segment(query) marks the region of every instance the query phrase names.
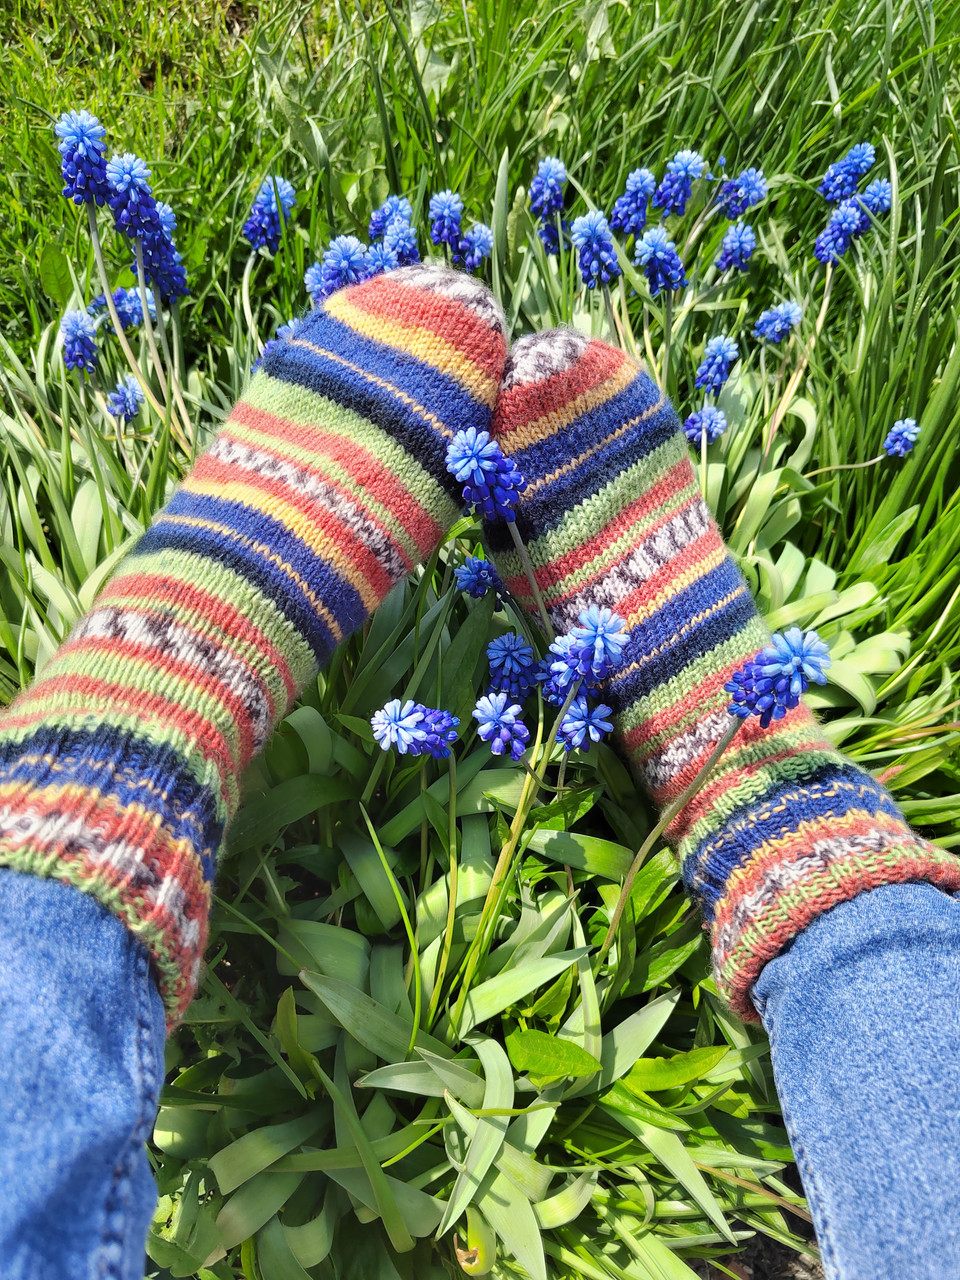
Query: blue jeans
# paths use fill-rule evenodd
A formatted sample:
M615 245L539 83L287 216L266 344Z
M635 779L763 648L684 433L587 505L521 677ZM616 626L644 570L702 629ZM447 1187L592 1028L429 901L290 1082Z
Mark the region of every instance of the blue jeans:
M830 1280L959 1280L960 1267L960 903L927 885L906 885L875 889L823 915L763 970L754 994L770 1039L778 1090ZM0 871L0 1255L4 1280L142 1280L145 1237L156 1197L143 1145L153 1119L163 1068L163 1011L142 949L121 924L92 900L66 886Z

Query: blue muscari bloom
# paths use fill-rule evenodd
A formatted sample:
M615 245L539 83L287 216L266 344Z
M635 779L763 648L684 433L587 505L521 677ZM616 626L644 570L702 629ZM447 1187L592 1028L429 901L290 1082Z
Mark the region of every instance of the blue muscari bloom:
M150 170L142 159L131 153L113 156L107 163L106 170L109 187L108 203L113 212L117 231L130 238L143 238L156 234L161 227L157 206L150 184Z
M564 218L561 222L560 228L552 221L542 223L537 229L537 233L547 253L553 255L558 255L560 250L560 238L562 233L565 237L569 231L569 223Z
M599 283L606 285L622 273L618 263L608 222L602 211L594 210L574 220L571 230L571 239L579 251L579 266L584 283L592 289Z
M277 328L276 334L276 338L281 341L293 338L301 327L302 321L296 318L292 318Z
M863 143L853 146L842 159L830 165L819 187L819 191L829 203L838 203L854 195L860 178L865 175L874 162L875 150L871 143Z
M818 260L824 263L835 262L846 253L853 238L861 233L870 223L865 216L859 200L855 198L849 198L839 203L832 213L827 226L816 238L814 252Z
M462 565L456 567L454 571L458 589L475 599L483 598L489 591L494 590L498 596L498 609L500 608L499 597L502 590L502 584L495 568L490 562L473 556L467 556Z
M398 266L411 265L420 261L416 229L404 218L397 216L386 226L382 242L385 262L388 256L394 256Z
M499 756L508 750L512 760L517 761L523 754L530 737L529 731L520 719L521 709L519 704L511 703L507 692L498 692L482 696L478 701L472 714L478 723L478 734L482 740L489 743L492 754Z
M429 216L431 224L431 239L435 245L445 244L454 249L458 248L461 237L461 227L464 204L462 198L450 190L446 190L431 197L429 208Z
M387 228L395 219L399 219L411 225L413 217L411 205L407 198L395 195L390 195L381 207L372 213L369 225L369 237L372 242L382 238Z
M62 194L78 204L91 203L102 205L107 202L109 195L104 146L105 130L95 116L85 110L69 110L60 116L54 127L61 159L61 169L64 186Z
M826 684L825 670L831 662L828 648L815 631L803 632L796 626L781 634L774 634L769 645L734 674L724 689L733 696L728 708L731 714L743 718L758 715L762 728L768 727L771 721L782 719L788 710L796 706L811 682Z
M497 443L491 439L489 432L472 427L456 432L447 449L445 459L447 469L463 486L465 504L474 506L488 519L497 516L512 522L515 518L513 509L527 484L513 461L506 458Z
M177 251L173 238L173 232L176 228L176 218L170 206L162 202L157 202L158 227L141 240L145 275L153 284L162 301L169 303L189 293L181 254ZM136 273L135 261L131 268Z
M132 420L137 414L144 401L144 394L137 380L132 374L128 374L118 382L115 389L106 398L106 408L110 414L124 422Z
M619 661L622 650L628 639L624 620L611 609L593 604L581 612L578 619L579 625L570 633L579 647L579 667L581 675L588 675L595 680L605 679L612 665Z
M93 374L98 361L94 320L84 311L74 310L63 314L60 325L60 332L63 342L63 355L64 363L68 369L75 369Z
M727 229L722 242L720 253L715 263L716 268L722 272L732 267L744 271L756 247L756 238L751 226L739 221Z
M562 743L566 752L589 746L589 742L598 743L605 734L611 732L613 728L612 721L607 718L612 715L612 708L603 703L591 708L586 696L581 693L574 698L556 733L556 740Z
M647 212L647 204L656 189L656 178L650 170L640 167L627 176L625 193L616 200L609 223L613 229L621 231L625 238L632 235L638 237L646 224Z
M322 260L308 268L304 278L306 287L315 305L344 286L359 282L367 277L367 247L353 235L337 236L324 252Z
M883 443L883 448L887 455L903 457L912 450L920 434L920 428L914 418L906 418L895 422Z
M398 268L400 264L396 251L388 247L382 241L369 246L366 257L366 276L369 278Z
M742 171L738 177L724 182L720 191L719 199L727 217L733 220L739 218L746 210L764 199L767 193L767 184L762 171L752 167Z
M687 284L684 267L673 244L663 227L652 227L635 241L635 264L642 267L650 286L651 297L655 297L664 289L673 291Z
M409 750L412 755L428 754L436 759L447 759L450 755L450 744L456 741L459 719L448 710L427 708L418 703L419 709L424 713L421 725L425 735L422 741L416 742Z
M800 321L802 313L800 305L793 301L786 301L762 312L754 327L754 336L778 345Z
M703 360L696 372L695 387L718 393L728 378L731 364L740 357L736 342L725 335L719 335L710 339L706 345Z
M675 157L667 163L665 176L653 196L652 202L655 207L662 208L665 214L674 213L683 214L691 194L693 180L701 177L706 166L705 161L700 154L690 150L685 150L677 153Z
M702 409L688 416L683 425L684 432L688 440L698 447L702 445L704 434L709 445L722 435L728 425L725 413L714 405L705 405Z
M536 661L533 649L523 637L516 633L506 633L489 642L486 652L490 670L488 692L507 692L513 697L524 697L535 680Z
M408 700L402 704L399 699L393 699L373 715L371 722L374 737L384 751L394 747L402 754L409 752L415 745L424 741L426 737L426 731L423 725L424 717L423 708L412 700Z
M543 220L549 220L562 210L564 202L563 187L567 180L567 174L563 163L555 157L548 157L540 162L537 173L530 183L530 208L534 216Z
M490 256L493 246L493 234L491 228L481 223L475 223L461 239L457 249L453 255L453 262L458 265L462 264L467 272L473 273L484 259Z
M121 325L124 330L139 326L143 321L143 308L138 286L130 289L118 287L112 295ZM87 307L87 313L93 316L101 315L106 309L105 295L101 293ZM146 291L148 307L151 319L156 320L157 316L154 292L149 287ZM112 320L107 316L106 326L112 333L113 329Z
M880 178L869 184L860 198L863 204L876 216L889 211L892 201L892 187L890 181Z
M281 240L281 225L288 220L296 201L294 187L281 176L268 176L263 181L253 202L250 214L241 232L255 250L264 246L274 253L278 250Z

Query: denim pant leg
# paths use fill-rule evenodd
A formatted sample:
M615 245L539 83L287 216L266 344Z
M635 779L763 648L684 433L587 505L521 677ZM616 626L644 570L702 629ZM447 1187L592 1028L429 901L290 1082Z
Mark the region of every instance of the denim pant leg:
M829 1280L958 1280L960 1276L960 902L927 884L889 885L864 893L822 915L764 968L753 990L769 1038L777 1087Z
M145 950L120 922L90 897L64 884L0 869L0 1275L9 1280L143 1280L145 1238L157 1198L144 1144L153 1124L164 1063L164 1014Z

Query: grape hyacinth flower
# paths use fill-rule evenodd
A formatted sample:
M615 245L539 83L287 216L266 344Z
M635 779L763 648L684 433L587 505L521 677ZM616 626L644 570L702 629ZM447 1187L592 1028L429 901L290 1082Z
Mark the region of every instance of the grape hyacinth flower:
M424 733L424 738L414 743L409 749L409 753L413 755L427 754L438 760L450 758L450 745L456 741L458 734L459 719L448 710L427 708L418 703L418 708L423 712L423 719L420 726Z
M162 227L157 207L150 183L150 171L144 160L131 153L111 157L107 164L106 169L109 186L108 202L114 214L116 230L131 239L151 237Z
M683 425L684 433L689 441L698 447L702 445L704 436L708 445L714 443L723 433L727 427L727 421L725 413L714 405L705 405L702 409L688 416Z
M610 226L615 230L619 230L626 238L630 236L638 237L642 232L646 224L648 202L652 197L656 189L656 178L650 170L640 167L627 176L625 192L615 202L610 220Z
M719 199L727 217L733 220L739 218L747 209L760 202L767 194L767 184L762 171L752 167L743 170L737 178L725 181L721 187Z
M719 335L710 339L706 344L703 361L696 370L695 387L718 393L728 378L731 364L739 358L739 352L736 342L725 335Z
M481 740L488 742L492 753L498 757L508 750L511 760L518 761L525 751L530 736L529 731L520 718L521 708L519 704L510 703L507 692L498 692L482 696L478 701L472 714L478 723L478 733Z
M746 269L748 262L756 247L756 237L751 226L739 221L727 229L723 238L720 253L715 262L716 268L721 272L733 267L742 271Z
M143 307L139 288L127 289L121 286L114 290L112 296L119 320L124 331L143 324ZM92 316L97 316L106 310L106 296L101 293L87 306L87 312ZM148 308L152 320L157 320L156 302L153 290L147 288L146 292ZM113 321L108 317L105 322L108 329L113 332Z
M429 216L431 224L431 238L434 244L438 246L444 244L454 250L458 248L461 237L462 218L464 206L462 198L450 190L446 190L431 197L429 208Z
M125 423L133 419L137 414L144 401L144 394L137 380L132 374L128 374L118 382L116 387L106 398L106 408L110 414Z
M458 589L464 592L472 598L478 599L484 597L491 589L498 594L498 609L500 608L499 597L502 590L502 584L495 568L490 562L473 556L467 556L462 565L456 567L454 572Z
M853 238L860 234L869 224L869 220L864 213L859 200L855 198L850 198L839 203L832 213L827 226L816 238L814 252L818 260L824 263L831 263L837 261L846 253Z
M396 266L405 266L420 262L420 255L416 230L411 223L400 216L396 216L387 226L384 232L382 243L384 263L390 258L396 259Z
M400 264L397 254L393 249L387 247L383 241L371 245L367 250L366 259L366 277L370 278L398 268ZM313 292L312 287L308 285L308 291Z
M882 447L887 455L891 457L895 456L903 457L912 450L920 434L920 428L914 418L906 418L896 421L885 439Z
M838 203L854 195L860 178L872 167L875 157L875 148L870 143L861 143L853 146L842 159L830 164L818 190L828 203Z
M456 432L447 449L445 459L447 469L464 487L464 500L468 506L473 505L487 518L499 517L512 522L515 518L513 509L527 483L514 463L505 457L498 443L491 439L489 432L471 427Z
M598 283L605 285L622 274L617 258L607 219L601 211L595 210L574 220L571 230L571 239L579 251L579 264L582 277L587 288L594 289Z
M612 708L603 703L591 708L586 696L581 693L574 698L556 733L556 740L562 743L566 752L582 748L590 742L598 743L606 733L612 732L613 726L612 721L607 718L612 715Z
M264 357L271 351L278 347L285 341L294 337L299 329L302 322L297 319L293 318L278 327L274 338L268 340L265 344L261 356L252 367L252 371L256 371L260 366Z
M523 637L516 633L507 633L497 637L487 645L486 653L490 669L488 692L505 692L514 697L524 697L535 680L535 669L537 665L533 649Z
M315 263L307 269L304 278L305 285L314 304L319 305L321 301L343 287L363 280L367 274L367 247L354 236L344 235L335 238L324 252L321 262Z
M98 362L98 354L94 321L85 311L74 310L65 313L61 320L59 329L63 344L63 360L67 369L76 369L82 372L94 373Z
M381 239L384 235L388 226L397 219L412 225L413 214L409 200L403 196L390 195L381 207L371 215L369 226L369 237L372 242Z
M736 671L724 688L733 697L728 709L731 714L742 718L757 715L762 728L767 728L772 720L781 720L791 708L796 707L811 681L822 685L827 683L825 672L831 661L828 648L815 631L803 632L796 626L781 634L773 634L770 645Z
M889 211L892 201L892 186L889 180L880 178L869 184L860 198L861 202L876 216Z
M648 230L635 241L635 264L642 267L650 286L651 297L655 297L664 289L674 291L686 285L687 279L684 268L674 245L662 227L655 227Z
M242 228L242 233L254 250L263 247L275 254L281 244L282 224L287 222L296 203L295 190L290 182L277 175L265 177L252 204L250 215Z
M69 110L60 116L54 127L61 159L61 170L64 183L62 194L79 205L85 203L105 204L109 197L104 144L105 130L96 117L85 110Z
M655 192L652 201L654 206L662 209L665 214L675 213L681 215L685 212L686 206L691 194L693 181L701 177L706 166L704 158L698 153L691 150L683 150L667 163L665 176Z
M618 662L628 638L623 619L609 608L592 605L579 613L579 625L551 643L539 677L544 681L544 697L553 702L558 694L562 702L570 685L576 681L584 681L589 685L597 683L606 678L612 666Z
M475 223L462 238L452 256L454 264L463 265L467 272L473 273L484 259L490 256L493 246L493 234L491 228L481 223Z
M531 211L535 217L545 220L562 211L564 203L563 187L567 180L566 166L556 157L548 157L540 162L537 173L531 182L529 195Z
M423 726L424 715L422 707L410 699L401 705L400 699L393 699L373 715L371 722L374 737L384 751L394 747L402 754L409 752L414 745L424 740L427 734Z
M173 238L177 225L173 209L165 202L156 202L158 224L154 231L144 236L141 242L145 278L152 282L162 301L168 304L189 293L182 257L177 250ZM130 269L136 274L137 268L135 259Z
M800 321L802 313L800 305L793 301L786 301L762 312L754 327L754 336L778 345Z

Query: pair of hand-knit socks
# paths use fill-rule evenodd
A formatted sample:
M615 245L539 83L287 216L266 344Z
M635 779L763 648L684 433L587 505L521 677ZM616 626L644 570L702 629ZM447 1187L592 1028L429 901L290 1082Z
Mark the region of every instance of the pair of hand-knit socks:
M562 330L521 340L507 359L503 314L485 287L445 268L418 265L339 291L263 359L262 366L216 439L40 676L0 717L0 865L66 881L97 897L140 937L152 955L171 1023L184 1011L197 981L217 851L237 806L241 772L333 649L368 617L394 584L438 546L460 506L459 487L444 467L446 444L458 428L491 429L528 480L516 518L557 630L566 630L586 605L608 605L627 620L630 637L602 695L615 709L618 740L640 779L660 806L681 793L724 730L727 678L767 642L767 633L699 493L678 420L649 377L621 352ZM802 706L767 731L750 721L709 785L678 814L669 834L682 858L685 884L702 905L722 990L742 1015L751 1016L749 989L763 965L820 911L877 884L917 879L960 889L960 862L912 834L886 791L827 744ZM506 530L493 524L489 544L514 595L534 606Z

